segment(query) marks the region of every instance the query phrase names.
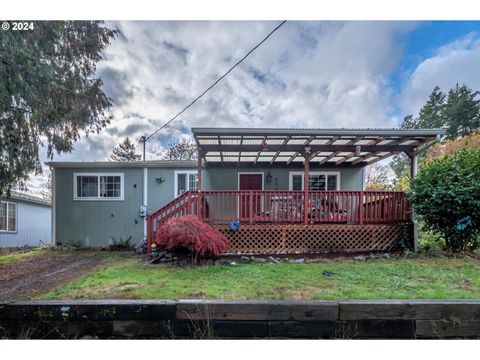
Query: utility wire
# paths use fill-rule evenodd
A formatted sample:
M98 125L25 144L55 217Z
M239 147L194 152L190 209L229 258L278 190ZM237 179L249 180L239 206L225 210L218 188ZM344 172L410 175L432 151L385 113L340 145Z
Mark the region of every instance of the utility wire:
M261 41L256 45L243 57L236 63L225 73L220 77L211 85L197 97L179 112L159 128L153 132L153 133L146 137L141 137L140 141L145 143L147 141L153 136L166 127L195 103L224 78L235 68L242 62L252 53L259 47L275 32L282 26L285 24L286 20L284 20L276 27Z

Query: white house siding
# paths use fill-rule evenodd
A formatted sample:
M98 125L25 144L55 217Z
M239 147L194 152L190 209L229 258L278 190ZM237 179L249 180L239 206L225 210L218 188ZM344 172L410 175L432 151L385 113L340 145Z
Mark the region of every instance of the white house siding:
M42 243L51 244L51 207L49 206L26 202L19 200L9 200L7 201L17 203L17 231L13 233L0 232L0 247L40 246Z

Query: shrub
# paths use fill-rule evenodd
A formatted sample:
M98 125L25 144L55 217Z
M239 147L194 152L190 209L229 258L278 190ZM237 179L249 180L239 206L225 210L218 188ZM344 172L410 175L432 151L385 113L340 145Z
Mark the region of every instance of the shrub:
M195 215L189 215L183 217L173 218L160 228L157 235L157 245L164 246L169 250L177 250L187 248L198 260L198 256L211 256L216 257L228 250L229 244L227 238L217 230L202 221Z
M422 225L424 226L420 226L419 237L418 243L420 249L425 251L427 253L436 251L445 248L445 243L443 235L439 233L434 233L431 231L422 229L426 226Z
M109 241L109 249L112 250L118 250L131 249L134 247L131 243L132 235L127 236L124 240L122 236L117 240L114 236L110 236Z
M435 233L442 234L445 241L445 246L447 250L457 251L477 249L479 245L480 223L480 149L464 149L454 154L431 162L423 166L417 177L411 181L411 188L408 195L420 218L425 224L426 228Z

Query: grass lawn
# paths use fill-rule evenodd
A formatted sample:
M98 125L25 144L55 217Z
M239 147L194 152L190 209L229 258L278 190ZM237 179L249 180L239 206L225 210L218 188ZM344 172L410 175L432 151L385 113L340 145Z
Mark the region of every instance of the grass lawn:
M350 260L339 260L320 263L308 263L302 264L282 263L278 264L264 263L239 264L234 266L225 266L177 267L158 265L147 265L139 257L125 257L115 252L104 263L104 268L41 296L42 299L91 299L114 298L145 299L172 299L201 298L224 299L333 300L364 299L463 299L480 298L480 261L468 258L436 258L373 260L358 262ZM329 277L323 275L322 271L330 271L336 274Z
M6 254L0 255L0 265L6 264L14 262L23 260L32 256L43 255L46 250L47 249L35 248L30 251L24 252L17 252L13 251L9 253L7 252Z

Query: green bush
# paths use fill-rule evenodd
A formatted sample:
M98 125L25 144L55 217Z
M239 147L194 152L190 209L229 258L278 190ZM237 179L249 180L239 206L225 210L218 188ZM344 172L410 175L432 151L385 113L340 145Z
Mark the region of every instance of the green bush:
M422 167L417 177L411 181L411 188L407 193L420 218L424 223L427 229L434 233L443 235L446 249L454 251L472 250L479 247L480 223L480 149L464 149L454 154L431 162Z
M445 248L445 241L443 235L439 233L434 233L429 230L420 229L419 234L419 248L427 253L436 251Z
M134 247L131 243L132 235L128 235L124 240L123 236L120 236L118 240L114 237L110 235L109 242L109 249L112 250L120 250L131 249Z

